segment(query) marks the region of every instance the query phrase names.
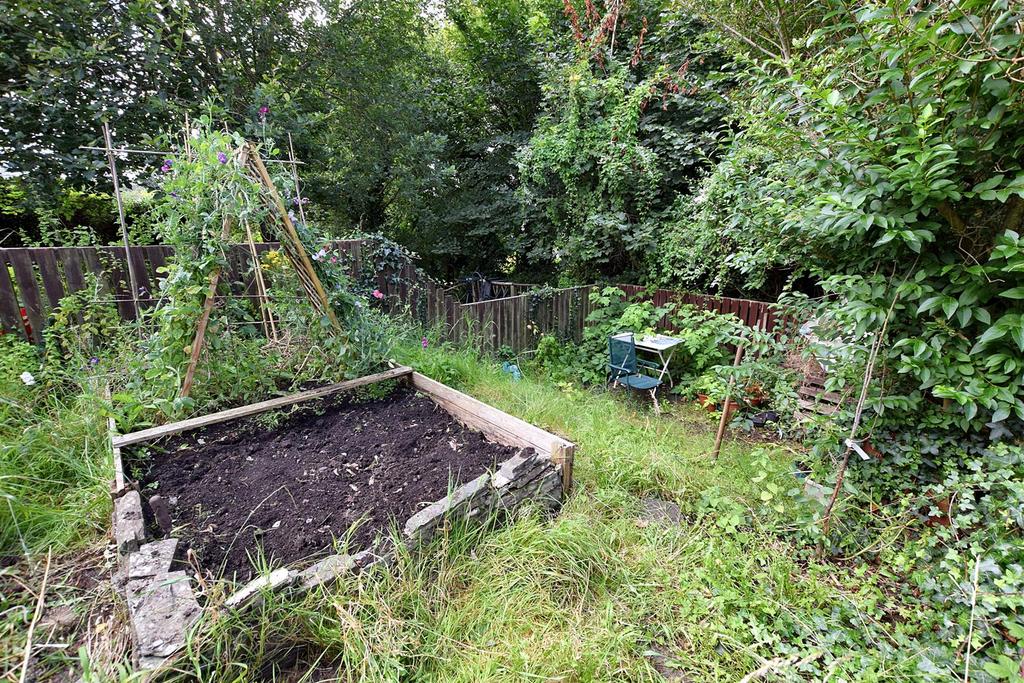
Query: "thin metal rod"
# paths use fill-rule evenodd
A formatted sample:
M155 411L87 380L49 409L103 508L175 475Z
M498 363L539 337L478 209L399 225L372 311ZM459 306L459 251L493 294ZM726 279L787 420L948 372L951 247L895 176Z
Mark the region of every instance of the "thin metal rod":
M124 148L114 148L110 150L115 153L134 154L157 156L169 156L179 154L181 152L161 150L147 150ZM265 159L263 163L293 164L304 165L304 162L281 159ZM108 148L89 146L80 146L79 149L106 152Z
M103 131L107 157L112 177L114 192L124 244L125 256L132 292L132 299L134 303L136 318L140 315L138 298L140 293L138 281L132 261L129 248L129 237L120 190L116 161L112 151L112 139L108 122L103 122Z

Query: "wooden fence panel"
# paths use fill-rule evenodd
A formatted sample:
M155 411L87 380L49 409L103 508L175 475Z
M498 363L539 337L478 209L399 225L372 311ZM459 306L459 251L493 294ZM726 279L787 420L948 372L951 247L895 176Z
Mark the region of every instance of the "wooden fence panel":
M64 296L85 289L87 274L95 275L99 281L100 300L115 304L121 319L134 321L138 316L134 301L136 295L140 309L150 308L158 301L160 284L167 274L158 271L166 266L174 248L164 245L131 246L126 253L125 247L53 247L0 249L0 327L5 332L14 332L26 340L40 343L50 313ZM228 253L227 281L233 293L255 294L254 266L248 244L230 245ZM361 265L361 240L339 240L334 244L351 259L354 276ZM419 287L408 287L403 283L402 288L392 284L389 291L400 297L403 303L416 304ZM130 261L140 289L133 294L127 266ZM257 255L280 247L277 243L256 244ZM409 268L402 273L415 279L415 269Z
M111 290L104 276L104 268L99 256L99 252L95 250L81 250L77 248L57 248L55 250L62 265L69 293L77 292L85 288L84 275L87 271L103 281L103 292L109 295Z
M64 296L65 292L60 272L58 268L55 256L52 251L44 249L32 249L30 253L35 261L39 266L39 271L48 304L47 308L56 307Z
M150 278L148 265L145 258L144 248L130 249L127 257L126 272L127 274L130 265L130 271L134 273L136 281L137 291L131 292L132 283L130 276L128 279L129 292L132 298L148 299L152 298L154 289Z
M18 249L9 254L9 260L14 273L17 289L22 292L22 305L32 329L31 341L38 343L42 341L42 333L44 326L44 310L30 252L26 249Z
M750 327L762 327L768 332L776 330L777 321L773 304L755 300L712 296L659 289L652 292L638 285L617 285L625 294L631 297L646 292L646 298L659 307L671 301L676 301L721 314L733 314L744 324ZM662 326L669 330L674 329L666 317L662 322Z
M3 333L14 333L24 338L26 333L12 281L11 281L6 260L0 256L0 324Z
M589 313L589 296L591 285L560 290L543 297L527 294L462 305L450 295L437 296L437 304L428 311L428 322L447 321L448 339L458 342L468 341L467 333L471 327L474 336L483 351L495 352L506 346L516 352L535 348L542 334L555 334L564 339L578 341L582 339L586 318Z

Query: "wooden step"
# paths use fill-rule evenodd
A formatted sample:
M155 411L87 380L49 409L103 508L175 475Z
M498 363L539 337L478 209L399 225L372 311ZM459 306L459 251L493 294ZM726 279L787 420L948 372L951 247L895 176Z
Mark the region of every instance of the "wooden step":
M823 401L835 404L842 403L842 396L834 392L827 392L821 389L805 386L800 386L797 391L798 395L807 399Z

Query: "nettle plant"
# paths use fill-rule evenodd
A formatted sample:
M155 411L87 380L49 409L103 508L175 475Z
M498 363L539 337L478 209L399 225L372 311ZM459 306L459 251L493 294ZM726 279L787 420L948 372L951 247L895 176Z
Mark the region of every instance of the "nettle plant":
M281 218L268 193L243 161L247 153L273 158L278 153L269 139L256 147L238 134L216 130L208 118L201 118L189 140L189 146L164 159L155 173L161 190L154 212L161 237L176 250L159 291L160 304L147 315L153 330L143 342L143 365L130 394L166 414L178 414L193 406L194 400L177 398L213 272L228 272L229 244L245 243L250 232L257 241L277 240ZM384 356L383 340L366 301L353 292L345 264L327 238L298 218L298 200L286 188L295 187L285 164L268 164L277 192L287 204L299 236L328 295L329 303L341 324L340 331L332 325L323 311L316 311L303 293L296 274L287 259L266 257L256 266L262 268L279 334L276 344L265 339L258 299L232 298L229 277L220 278L217 303L208 327L194 395L195 402L218 403L253 398L311 380L335 379L360 373Z

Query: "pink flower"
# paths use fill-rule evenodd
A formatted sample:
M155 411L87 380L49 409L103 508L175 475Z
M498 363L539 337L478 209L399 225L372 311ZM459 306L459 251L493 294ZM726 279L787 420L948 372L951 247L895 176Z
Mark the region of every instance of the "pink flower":
M269 107L264 105L259 108L259 116L262 120L263 119L269 114Z
M373 297L379 300L384 298L384 294L378 289L374 289L372 293Z
M429 345L429 343L428 338L424 336L421 340L421 342L422 348L427 349Z

